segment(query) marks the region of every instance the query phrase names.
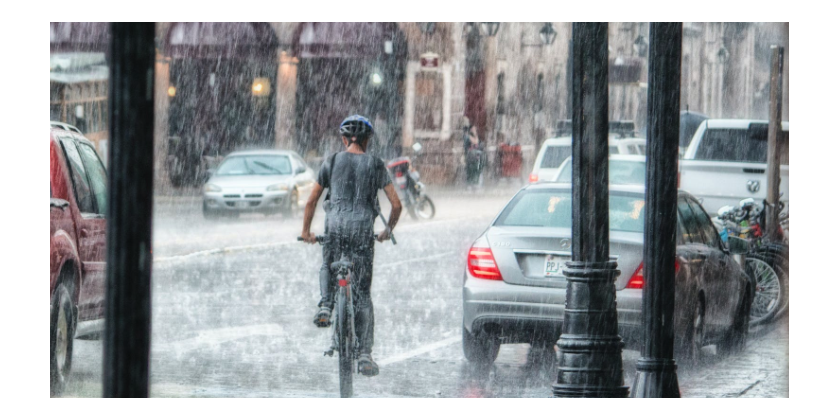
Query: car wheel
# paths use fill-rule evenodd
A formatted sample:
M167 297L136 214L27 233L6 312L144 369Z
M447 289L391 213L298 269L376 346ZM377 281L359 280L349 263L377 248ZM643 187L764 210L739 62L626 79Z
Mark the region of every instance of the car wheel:
M750 310L752 302L752 297L748 289L744 295L740 304L736 315L733 324L718 347L719 347L724 355L730 355L742 352L746 347L749 330Z
M294 218L298 216L299 212L299 194L297 189L293 189L290 196L289 201L282 211L283 216L289 218Z
M493 364L498 355L501 343L498 338L482 333L474 335L464 328L462 330L462 342L464 354L467 360L472 363L479 366L488 366Z
M202 214L205 220L218 220L220 215L218 211L213 210L207 207L206 203L205 202L202 206Z
M50 396L59 396L64 392L69 376L71 368L73 345L73 340L75 332L75 318L71 294L67 282L62 282L57 287L53 295L50 325Z
M750 314L750 324L755 325L766 323L774 319L777 314L786 304L786 280L781 266L773 256L762 254L752 254L746 257L745 271L755 282L756 289L753 298Z
M676 355L681 365L685 365L691 367L697 366L699 363L701 349L705 343L705 310L702 298L698 299L688 323L687 323L685 332L681 337L677 337Z

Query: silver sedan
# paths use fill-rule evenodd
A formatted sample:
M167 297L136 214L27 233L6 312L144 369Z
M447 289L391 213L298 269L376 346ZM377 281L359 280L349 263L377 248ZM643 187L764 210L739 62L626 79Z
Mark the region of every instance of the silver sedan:
M314 171L306 165L301 157L295 152L279 150L257 150L230 153L221 163L204 186L203 213L205 218L215 218L221 216L237 216L241 213L262 213L267 215L279 213L293 217L316 183Z
M510 201L489 227L474 243L468 253L463 286L463 343L465 355L470 362L485 364L494 362L501 343L530 343L534 345L552 345L561 334L566 298L566 280L561 271L571 257L572 197L571 184L545 183L526 186ZM677 259L675 321L675 346L684 361L695 362L701 347L714 343L723 344L725 349L740 350L745 343L754 286L731 254L746 252L744 244L732 241L732 252L724 245L706 213L690 194L680 191L678 199ZM619 333L630 346L638 345L641 337L642 319L644 196L644 186L611 185L609 191L610 258L616 260L620 274L615 282Z

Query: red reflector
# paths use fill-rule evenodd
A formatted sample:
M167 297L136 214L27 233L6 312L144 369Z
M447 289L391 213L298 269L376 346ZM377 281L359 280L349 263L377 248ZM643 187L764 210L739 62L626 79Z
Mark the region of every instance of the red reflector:
M643 266L643 262L637 269L627 284L626 288L633 289L642 289L644 285ZM680 266L679 261L675 261L675 274L679 272Z
M539 181L539 178L537 174L533 174L532 172L529 177L529 182L533 183Z
M342 287L347 286L347 282L346 279L340 279L339 282L339 286Z
M472 247L469 251L467 265L469 272L473 277L490 280L503 280L490 248L484 248Z

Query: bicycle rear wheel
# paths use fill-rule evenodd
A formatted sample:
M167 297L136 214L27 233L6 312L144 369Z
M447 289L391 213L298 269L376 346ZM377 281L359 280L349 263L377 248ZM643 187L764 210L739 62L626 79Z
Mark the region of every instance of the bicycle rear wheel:
M353 353L352 324L352 317L349 296L350 289L347 287L342 287L338 289L337 320L339 356L340 397L345 398L353 397L353 363L354 357Z

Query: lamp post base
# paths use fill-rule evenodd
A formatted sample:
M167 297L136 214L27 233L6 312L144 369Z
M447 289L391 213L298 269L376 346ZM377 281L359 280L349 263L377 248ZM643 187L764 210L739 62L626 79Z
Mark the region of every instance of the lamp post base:
M616 262L585 262L571 261L563 271L567 279L567 292L563 331L559 340L560 353L557 382L552 386L555 397L610 398L627 397L629 391L623 381L622 351L624 344L618 333L614 281L620 272L616 268Z
M640 358L637 363L637 370L635 376L631 398L680 398L680 393L677 375L677 365L673 359L660 359Z

